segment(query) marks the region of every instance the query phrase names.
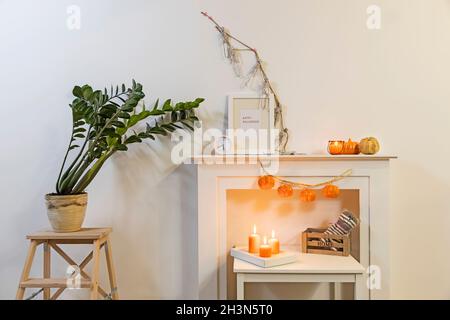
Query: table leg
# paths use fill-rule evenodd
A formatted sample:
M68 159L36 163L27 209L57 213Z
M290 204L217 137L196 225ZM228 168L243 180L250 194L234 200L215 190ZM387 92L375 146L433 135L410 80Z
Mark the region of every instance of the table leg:
M333 299L336 300L342 300L342 296L341 292L342 288L341 283L337 282L336 282L331 283L331 284L333 288Z
M354 293L354 300L362 300L363 298L364 282L364 278L362 274L355 274Z
M240 273L237 273L237 300L244 300L244 292L245 278L244 280L245 275Z

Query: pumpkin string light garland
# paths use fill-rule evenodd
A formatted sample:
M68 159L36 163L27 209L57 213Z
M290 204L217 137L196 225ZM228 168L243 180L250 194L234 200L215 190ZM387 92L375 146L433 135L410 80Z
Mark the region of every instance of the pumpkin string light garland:
M325 197L330 198L334 198L338 197L340 193L340 189L335 185L333 183L337 182L351 175L353 170L349 169L341 174L330 179L319 183L314 184L310 184L299 182L292 181L284 179L280 177L268 174L261 163L260 161L259 163L265 175L261 176L258 180L258 184L261 189L266 190L272 189L275 185L275 180L281 184L277 191L281 197L288 197L292 196L293 192L293 187L297 187L301 189L300 194L300 200L307 202L311 202L315 200L316 196L315 192L313 188L323 187L322 192Z

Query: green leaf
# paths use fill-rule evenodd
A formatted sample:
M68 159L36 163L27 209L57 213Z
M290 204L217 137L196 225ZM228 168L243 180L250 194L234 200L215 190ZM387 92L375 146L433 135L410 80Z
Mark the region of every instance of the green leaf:
M118 128L114 131L121 136L125 134L127 132L127 128L126 127L124 128Z
M130 119L130 115L128 113L124 112L120 112L118 116L119 118L126 119Z
M171 99L169 99L165 101L162 108L163 111L172 111L173 109L171 105Z
M165 113L164 111L156 109L157 110L153 109L155 110L149 111L149 115L154 116L160 115L164 115Z
M72 150L80 146L78 145L71 145L69 148L69 150Z
M74 138L85 138L85 135L81 134L76 134L75 133Z
M121 151L127 151L128 149L128 147L127 146L123 144L119 144L118 146L117 144L116 150Z
M104 109L110 110L115 112L116 110L117 112L117 106L115 104L111 103L109 104L103 105L101 109L103 110Z
M140 119L139 120L139 115L132 115L127 123L127 127L130 128L134 126Z
M122 92L123 94L126 90L126 88L125 84L122 84Z
M85 98L83 99L90 100L93 96L93 90L90 86L86 85L82 87L82 96Z
M87 129L80 127L82 128L77 128L72 131L75 133L85 132L86 130Z
M83 92L80 86L75 86L72 91L73 95L79 98L82 98L83 96Z
M152 110L155 111L153 110L157 110L159 102L159 99L157 99Z
M170 132L171 132L175 131L175 127L174 129L171 125L170 127L170 124L162 124L161 127Z
M138 136L134 135L133 135L129 137L125 140L124 144L128 144L133 143L142 142L142 141Z
M124 128L126 127L125 124L119 121L114 121L113 120L112 125L119 128Z

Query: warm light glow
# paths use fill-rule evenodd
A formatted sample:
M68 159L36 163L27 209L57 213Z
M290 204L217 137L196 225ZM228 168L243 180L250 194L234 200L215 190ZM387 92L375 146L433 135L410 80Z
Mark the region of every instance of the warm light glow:
M273 229L271 234L272 236L272 238L275 238L275 232Z
M264 236L263 239L263 244L266 245L267 245L267 236Z
M257 234L256 233L257 229L256 231L256 226L254 223L253 228L253 234Z

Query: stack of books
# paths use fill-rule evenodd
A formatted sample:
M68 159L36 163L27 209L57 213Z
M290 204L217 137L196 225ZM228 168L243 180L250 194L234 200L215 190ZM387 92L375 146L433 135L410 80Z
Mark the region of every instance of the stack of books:
M271 257L267 258L260 257L259 254L249 253L248 247L233 247L231 250L231 254L234 258L242 260L251 263L260 267L267 268L292 263L298 261L299 252L287 249L283 250L280 250L280 253L272 255Z

